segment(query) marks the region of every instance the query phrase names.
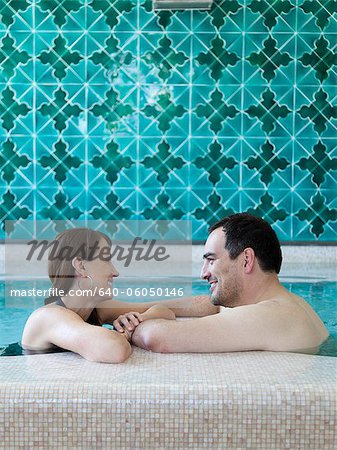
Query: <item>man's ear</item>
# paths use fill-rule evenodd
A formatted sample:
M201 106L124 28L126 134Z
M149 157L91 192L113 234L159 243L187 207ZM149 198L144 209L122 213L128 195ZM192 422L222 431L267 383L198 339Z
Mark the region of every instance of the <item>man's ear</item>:
M255 253L253 249L251 248L246 248L243 252L243 268L245 273L247 274L251 273L252 270L254 265L255 259Z
M72 265L79 276L83 276L86 275L86 269L84 263L82 259L78 257L74 257L72 261Z

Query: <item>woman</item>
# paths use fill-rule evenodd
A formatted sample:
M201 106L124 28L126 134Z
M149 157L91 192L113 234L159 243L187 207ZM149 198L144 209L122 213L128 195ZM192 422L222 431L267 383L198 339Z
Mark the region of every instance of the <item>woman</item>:
M46 299L45 305L34 311L28 319L24 329L21 344L26 354L47 353L68 350L79 354L90 361L113 363L124 362L130 355L132 351L130 343L132 332L139 323L145 320L158 318L175 319L174 313L166 307L159 305L155 305L149 308L145 303L135 312L130 311L132 305L118 301L109 304L109 322L114 324L119 331L110 330L101 326L105 323L103 302L111 297L113 279L120 274L112 264L110 254L111 240L103 233L85 228L75 228L63 232L56 237L48 257L48 272L55 291L60 292L60 296ZM90 295L95 292L101 295Z

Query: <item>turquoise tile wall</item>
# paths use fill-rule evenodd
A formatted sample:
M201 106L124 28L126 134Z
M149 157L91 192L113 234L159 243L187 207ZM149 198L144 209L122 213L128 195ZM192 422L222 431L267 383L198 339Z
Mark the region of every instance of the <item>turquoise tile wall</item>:
M0 0L0 136L1 144L0 197L0 219L154 219L192 219L194 240L205 239L207 225L229 213L247 210L270 220L282 241L336 241L337 231L337 38L337 0L216 0L211 12L191 11L153 13L150 0L39 0Z

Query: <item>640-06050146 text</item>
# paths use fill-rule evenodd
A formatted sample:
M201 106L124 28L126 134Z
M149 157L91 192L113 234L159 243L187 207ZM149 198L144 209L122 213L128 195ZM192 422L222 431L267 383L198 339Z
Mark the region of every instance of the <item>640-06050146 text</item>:
M153 288L144 287L110 288L100 288L96 287L92 289L72 289L67 292L68 296L79 296L83 295L95 297L95 296L104 297L108 296L113 297L118 297L119 295L123 295L129 297L184 297L184 288L168 287L159 287ZM63 291L55 288L45 289L39 289L34 288L30 289L10 289L10 297L43 297L54 296L64 297L66 293Z
M119 295L125 295L129 297L153 297L157 296L174 297L178 296L180 297L184 296L184 288L160 287L153 288L155 287L147 288L149 287L136 288L130 287L121 289L114 287L116 288L103 289L99 289L100 293L97 294L103 296L110 295L116 297Z

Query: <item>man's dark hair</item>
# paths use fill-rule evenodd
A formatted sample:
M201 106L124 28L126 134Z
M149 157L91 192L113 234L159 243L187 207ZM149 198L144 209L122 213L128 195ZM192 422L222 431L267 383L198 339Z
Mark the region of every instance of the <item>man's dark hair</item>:
M261 218L245 213L239 213L227 217L213 224L208 230L209 234L216 229L221 227L225 234L226 241L225 248L229 253L230 259L235 259L243 252L245 248L252 248L254 251L262 270L266 272L274 272L279 273L282 261L282 254L279 241L275 232L269 224Z

